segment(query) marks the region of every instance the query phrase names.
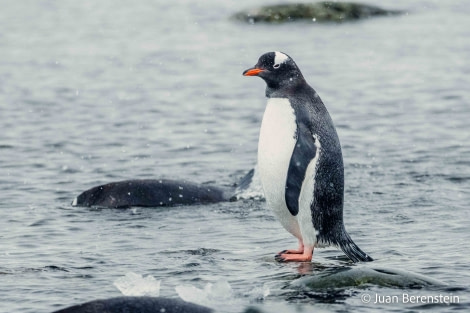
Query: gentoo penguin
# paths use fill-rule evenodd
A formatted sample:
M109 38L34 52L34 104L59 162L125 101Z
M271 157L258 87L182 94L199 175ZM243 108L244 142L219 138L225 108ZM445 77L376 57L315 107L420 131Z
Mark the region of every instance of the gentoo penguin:
M338 246L353 262L374 260L356 245L346 231L343 222L344 173L342 155L339 139L330 116L321 99L314 89L308 85L299 69L291 57L281 52L269 52L261 56L255 66L243 72L243 76L258 76L266 82L266 95L268 99L260 131L258 147L258 169L266 200L285 229L298 239L300 247L296 250L285 250L277 254L275 258L279 261L311 261L314 248L332 245Z
M92 301L85 303L73 306L53 312L54 313L121 313L125 312L142 313L153 313L157 312L174 313L211 313L214 311L210 308L187 302L179 299L175 299L159 297L124 297L119 297Z
M72 206L89 207L116 208L141 207L153 207L204 204L235 200L244 192L249 189L256 171L252 169L236 184L230 187L208 185L206 184L199 184L184 180L154 179L127 180L123 181L113 182L91 188L83 192L73 200Z

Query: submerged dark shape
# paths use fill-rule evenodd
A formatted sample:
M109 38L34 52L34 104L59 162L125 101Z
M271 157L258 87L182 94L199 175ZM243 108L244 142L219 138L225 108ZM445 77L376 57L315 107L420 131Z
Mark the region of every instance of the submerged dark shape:
M263 22L268 23L279 23L302 20L309 20L315 22L340 22L356 20L379 16L385 16L402 14L403 11L383 9L375 6L357 3L343 2L335 2L325 1L314 3L302 3L284 4L263 6L258 8L254 8L239 12L233 15L234 19L251 23Z
M141 313L153 313L157 312L174 313L209 313L214 311L209 308L177 299L171 299L160 297L117 297L113 298L93 301L73 306L54 312L52 313L122 313L126 312Z
M246 189L249 185L254 174L254 170L250 170L242 179L238 184L231 187L221 187L210 185L196 183L183 180L178 181L174 180L163 179L129 180L110 183L94 187L81 193L72 203L73 206L96 207L117 208L140 207L149 207L170 206L214 203L232 200L238 190Z
M335 267L310 276L303 277L292 282L292 286L305 286L312 290L319 290L323 291L328 288L345 288L374 285L374 286L398 288L417 288L446 286L443 282L437 280L423 275L407 271L395 269L375 268L363 266L358 266L354 267Z

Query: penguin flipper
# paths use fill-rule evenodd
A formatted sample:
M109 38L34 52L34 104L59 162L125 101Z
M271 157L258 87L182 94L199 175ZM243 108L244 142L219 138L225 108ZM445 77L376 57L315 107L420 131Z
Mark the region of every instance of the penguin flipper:
M253 180L254 175L255 173L255 169L253 168L242 178L240 180L237 184L237 190L240 191L245 190L249 188Z
M319 152L315 143L315 139L312 134L312 133L307 127L299 123L296 135L297 139L290 161L287 176L285 196L286 204L291 214L295 216L299 213L299 198L303 181L304 181L307 169L312 159L314 159L317 153Z

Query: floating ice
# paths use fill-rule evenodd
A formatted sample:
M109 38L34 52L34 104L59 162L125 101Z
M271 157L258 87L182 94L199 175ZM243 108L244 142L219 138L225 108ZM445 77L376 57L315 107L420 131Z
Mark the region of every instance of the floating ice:
M114 286L120 290L123 295L128 296L149 296L158 297L160 292L160 281L157 281L153 276L149 275L144 277L140 275L133 272L129 272L123 277L118 278L114 282Z

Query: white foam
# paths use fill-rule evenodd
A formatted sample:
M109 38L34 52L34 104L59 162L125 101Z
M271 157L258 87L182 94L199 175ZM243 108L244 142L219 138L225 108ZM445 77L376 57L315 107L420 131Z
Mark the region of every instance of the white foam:
M289 57L285 54L281 52L277 51L275 51L275 54L274 65L279 65L283 63L289 59Z
M160 293L160 281L157 281L153 276L149 275L144 277L141 275L133 272L129 272L123 277L118 278L114 282L114 286L120 290L123 295L128 296L147 296L158 297Z
M215 308L219 308L233 301L233 293L232 289L230 285L225 279L220 279L213 283L207 283L203 290L191 285L184 285L176 286L175 289L179 297L185 301L190 302L209 307Z
M265 283L261 286L259 286L252 289L249 293L252 296L259 300L263 300L270 296L271 292L270 288L268 284L269 283Z
M240 190L237 186L235 193L237 200L245 199L264 200L264 194L260 180L258 166L255 166L254 171L254 173L251 182L247 188L243 190Z
M74 198L73 203L72 201L72 206L77 206L78 198Z

